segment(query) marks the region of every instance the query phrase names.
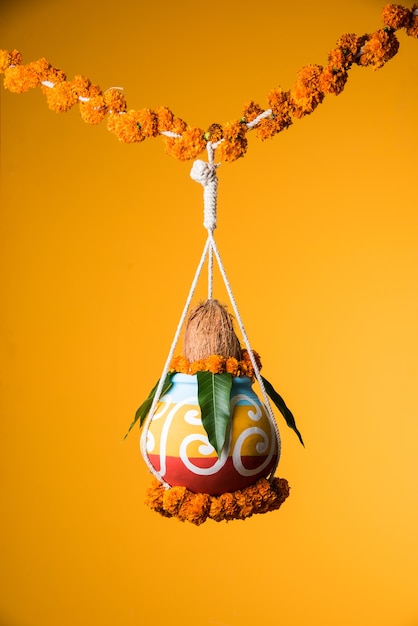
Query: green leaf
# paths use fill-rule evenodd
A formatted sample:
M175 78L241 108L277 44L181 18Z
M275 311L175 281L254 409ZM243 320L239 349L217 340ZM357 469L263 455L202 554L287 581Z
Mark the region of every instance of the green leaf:
M216 451L219 457L225 442L227 428L230 422L231 416L230 398L232 383L232 375L226 372L219 374L215 374L205 371L197 372L198 394L198 401L201 412L201 417L203 426L208 436L209 441Z
M286 406L285 402L281 396L277 392L273 387L270 382L266 380L263 376L261 376L266 392L272 400L281 413L285 419L287 424L297 435L302 445L305 446L301 435L298 429L293 415L289 408Z
M154 397L157 390L158 385L160 381L158 380L155 386L154 386L146 400L140 405L136 412L135 417L128 430L124 438L125 439L134 426L139 419L140 421L140 428L151 408ZM169 372L166 377L161 391L161 397L171 388L172 384L172 378L175 372Z

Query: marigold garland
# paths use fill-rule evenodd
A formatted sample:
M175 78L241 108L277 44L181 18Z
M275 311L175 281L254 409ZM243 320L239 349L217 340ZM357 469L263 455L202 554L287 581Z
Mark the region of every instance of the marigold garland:
M219 522L223 521L244 520L255 514L262 514L279 509L288 496L290 491L289 485L286 479L276 477L270 481L264 478L244 489L215 496L204 493L194 493L182 486L176 486L166 489L158 480L154 480L147 492L145 502L151 509L166 517L175 517L182 521L187 521L199 526L209 519Z
M125 98L120 89L112 88L104 92L85 77L76 76L73 81L67 81L66 76L62 71L54 68L45 58L23 65L20 51L0 50L0 73L4 73L4 87L13 93L22 93L41 85L49 107L58 113L66 112L78 102L82 120L95 126L108 115L107 128L121 141L128 143L137 143L158 135L165 135L166 152L180 160L195 159L197 155L204 151L209 141L217 147L220 161L232 162L246 154L248 142L247 132L255 128L257 137L263 140L271 138L291 125L293 120L301 118L312 113L328 94L339 95L343 90L348 78L348 71L354 64L378 70L399 51L399 42L394 32L403 28L408 36L418 39L418 2L411 9L397 4L386 4L381 15L383 26L374 33L361 36L349 34L342 35L328 55L328 62L325 66L313 64L301 68L293 85L287 92L277 88L268 94L269 109L264 109L252 101L245 104L242 118L222 124L212 123L207 130L191 126L176 116L165 106L155 111L146 108L138 111L128 110Z

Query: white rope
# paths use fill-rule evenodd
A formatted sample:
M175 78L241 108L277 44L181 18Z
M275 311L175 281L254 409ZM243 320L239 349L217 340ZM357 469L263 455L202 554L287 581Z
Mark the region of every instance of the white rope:
M203 186L204 194L204 220L203 225L210 233L216 228L217 194L218 180L216 170L219 165L214 163L212 142L208 142L207 147L209 161L205 162L201 160L194 161L190 174L191 178Z
M255 375L260 388L270 423L274 430L276 437L278 448L278 454L274 465L270 474L270 480L273 480L279 461L281 441L281 437L278 427L260 372L243 323L228 279L223 265L222 260L212 233L209 233L210 243L211 247L216 257L218 265L224 281L225 286L235 314L238 324L253 366Z
M140 447L141 453L150 471L167 489L170 485L166 483L152 464L148 456L147 447L147 437L149 428L157 405L160 399L163 387L174 353L175 348L178 342L179 337L192 299L209 249L210 242L208 237L205 244L187 299L179 322L172 343L168 356L155 393L151 407L143 427L143 432L140 441Z

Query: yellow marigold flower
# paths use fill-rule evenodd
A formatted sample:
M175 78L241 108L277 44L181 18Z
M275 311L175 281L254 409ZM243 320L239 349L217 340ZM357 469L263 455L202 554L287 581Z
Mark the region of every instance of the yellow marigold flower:
M253 121L259 115L264 111L260 106L253 101L250 101L244 105L243 114L244 119L246 123Z
M399 43L394 32L381 29L369 36L369 37L366 43L363 45L358 63L365 66L372 66L375 71L380 68L399 51Z
M145 138L137 119L136 111L131 110L126 113L113 113L108 116L107 125L108 130L116 135L119 140L128 143L133 143L142 142Z
M21 53L16 50L10 51L4 50L0 50L0 73L2 73L10 66L20 65L22 61L22 57Z
M324 93L319 89L319 81L322 70L322 66L318 65L309 65L302 68L299 72L296 81L291 90L291 98L293 106L293 115L298 118L302 117L313 112L317 106L321 103L324 97Z
M142 132L145 137L154 137L159 134L158 127L158 118L156 113L150 109L145 108L138 111L137 114L138 123L140 124Z
M246 138L247 126L239 121L232 121L234 122L229 122L223 125L223 140L218 149L219 158L223 161L232 162L243 156L246 152L247 148L247 140Z
M63 82L57 84L54 88L43 87L47 102L50 109L58 113L67 112L78 100L77 95L73 89L73 84L69 82Z
M98 124L105 117L107 110L103 95L97 95L92 97L86 102L79 102L79 108L80 114L83 120L87 123L94 125Z
M123 93L120 89L116 89L112 88L107 90L104 94L104 98L107 108L109 112L116 113L125 112L127 109L127 105L125 97Z
M382 13L382 21L384 25L395 30L400 28L409 26L411 19L411 11L407 8L400 5L394 4L388 4L383 8Z

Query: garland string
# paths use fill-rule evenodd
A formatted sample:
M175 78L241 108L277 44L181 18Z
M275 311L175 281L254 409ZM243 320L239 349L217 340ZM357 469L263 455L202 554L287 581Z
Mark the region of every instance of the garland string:
M12 92L21 93L40 86L46 96L49 107L58 113L67 111L77 103L83 120L92 125L97 124L107 116L107 128L121 141L128 143L137 143L159 135L164 136L167 153L181 160L193 160L210 145L217 150L220 161L233 161L244 156L247 150L247 132L253 130L261 140L271 138L289 127L294 121L312 113L328 94L339 95L343 90L348 78L348 71L355 65L379 69L398 52L399 44L395 32L403 28L408 36L418 39L418 2L409 8L396 4L388 4L383 7L381 15L383 26L373 33L360 36L348 33L341 36L333 49L329 51L325 66L313 64L304 66L298 73L296 80L288 92L276 87L267 95L268 107L263 108L253 101L246 102L241 118L223 124L213 123L206 130L190 126L166 107L161 107L155 111L148 108L137 110L128 109L123 90L119 87L112 87L104 91L84 76L77 76L71 81L67 80L65 72L53 67L45 58L23 65L20 51L0 50L0 73L4 73L4 87Z

